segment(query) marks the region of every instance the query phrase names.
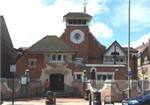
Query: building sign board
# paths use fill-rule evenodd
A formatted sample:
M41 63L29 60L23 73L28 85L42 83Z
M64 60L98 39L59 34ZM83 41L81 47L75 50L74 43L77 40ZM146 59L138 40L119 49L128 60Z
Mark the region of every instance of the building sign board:
M16 65L10 65L10 72L16 72Z

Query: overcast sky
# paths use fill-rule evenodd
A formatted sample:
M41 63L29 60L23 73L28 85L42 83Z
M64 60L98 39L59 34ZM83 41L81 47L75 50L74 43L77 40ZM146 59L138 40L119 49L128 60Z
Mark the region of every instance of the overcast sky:
M63 33L65 28L65 24L63 21L63 16L69 12L83 12L83 4L84 0L0 0L0 15L3 15L4 17L10 34L14 47L18 48L21 47L29 47L36 42L47 35L55 35L59 36ZM86 0L87 4L87 13L91 15L93 18L90 25L90 29L93 34L97 39L98 41L107 47L116 39L122 46L127 46L128 26L128 0ZM150 0L131 0L131 46L136 47L140 45L144 42L148 42L148 38L150 38Z

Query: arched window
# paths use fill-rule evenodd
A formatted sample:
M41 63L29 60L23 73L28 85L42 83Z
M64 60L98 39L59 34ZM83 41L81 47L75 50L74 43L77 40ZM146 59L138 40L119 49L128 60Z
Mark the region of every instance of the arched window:
M91 75L91 79L94 80L96 79L96 69L97 68L93 67L90 69Z

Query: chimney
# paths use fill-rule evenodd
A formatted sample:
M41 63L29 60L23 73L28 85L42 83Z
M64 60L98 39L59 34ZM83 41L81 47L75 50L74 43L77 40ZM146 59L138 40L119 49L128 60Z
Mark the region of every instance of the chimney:
M144 45L144 42L141 44Z

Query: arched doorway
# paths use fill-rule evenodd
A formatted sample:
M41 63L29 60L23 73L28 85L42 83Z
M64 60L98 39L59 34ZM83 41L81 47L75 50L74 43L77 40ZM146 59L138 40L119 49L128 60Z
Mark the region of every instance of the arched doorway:
M50 90L55 91L64 91L64 75L60 74L51 74L49 78L50 82Z

